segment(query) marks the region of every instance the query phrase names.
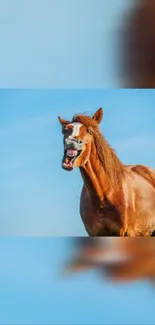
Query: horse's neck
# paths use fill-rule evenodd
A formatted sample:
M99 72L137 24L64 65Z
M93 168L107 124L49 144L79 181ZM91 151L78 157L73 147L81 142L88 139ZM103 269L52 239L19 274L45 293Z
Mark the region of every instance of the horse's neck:
M80 169L82 177L83 177L84 183L90 194L94 200L96 202L99 204L103 201L104 197L106 194L110 189L110 181L107 175L106 174L104 169L101 163L97 153L96 148L92 148L89 159Z

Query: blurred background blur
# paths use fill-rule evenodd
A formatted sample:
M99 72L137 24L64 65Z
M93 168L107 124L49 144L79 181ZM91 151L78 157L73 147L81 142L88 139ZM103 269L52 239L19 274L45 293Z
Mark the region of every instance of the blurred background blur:
M38 0L29 0L25 1L15 0L0 0L0 38L1 42L0 63L0 87L7 88L50 88L119 88L124 87L133 88L154 88L155 62L155 51L154 47L155 33L155 5L154 0L111 0L107 1L101 0Z
M153 285L149 283L147 278L135 280L130 282L112 281L107 271L107 276L96 268L76 273L65 273L64 270L68 261L73 259L79 250L79 243L74 243L73 239L65 238L37 238L11 237L6 238L0 237L0 324L66 324L93 324L120 324L125 325L134 324L154 324L155 289ZM109 248L108 244L102 253L108 253ZM130 257L136 253L130 249ZM145 255L144 266L146 265L146 250ZM82 251L84 248L80 242ZM89 245L87 241L87 250ZM94 245L91 249L95 249ZM98 248L96 243L96 249Z
M123 18L122 39L122 44L120 41L120 47L122 51L122 55L120 55L120 66L122 67L123 77L123 81L122 86L129 88L155 88L155 1L151 0L136 0L134 5Z
M71 272L86 271L93 269L99 271L102 276L107 276L111 280L115 282L129 282L137 280L146 280L150 281L155 284L155 240L151 238L143 238L140 240L137 238L89 238L84 237L82 238L76 238L72 239L72 245L75 249L71 260L66 264L66 268L64 268L64 273L66 270L66 274Z

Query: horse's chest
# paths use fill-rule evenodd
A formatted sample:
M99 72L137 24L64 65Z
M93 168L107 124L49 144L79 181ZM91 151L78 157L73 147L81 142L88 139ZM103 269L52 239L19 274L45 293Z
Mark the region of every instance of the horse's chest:
M98 234L99 229L103 228L103 221L101 221L100 215L97 210L96 212L94 209L90 210L86 208L87 209L82 209L81 213L81 217L85 226L86 229L89 235L94 236Z
M81 217L87 231L90 236L110 236L118 234L119 236L120 226L119 219L114 207L112 207L106 203L102 210L99 211L99 210L94 207L88 196L87 196L85 192L84 194L81 198L80 211Z

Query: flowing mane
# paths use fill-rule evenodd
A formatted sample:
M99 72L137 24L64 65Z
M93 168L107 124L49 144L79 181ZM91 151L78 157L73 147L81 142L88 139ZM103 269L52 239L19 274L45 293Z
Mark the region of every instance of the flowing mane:
M98 123L93 119L88 116L82 114L78 114L74 116L72 121L75 122L79 122L81 123L90 130L92 131L94 142L97 152L98 156L103 167L110 180L113 184L118 185L119 182L121 182L124 175L124 166L115 153L115 152L110 146L107 141L101 133L99 129Z

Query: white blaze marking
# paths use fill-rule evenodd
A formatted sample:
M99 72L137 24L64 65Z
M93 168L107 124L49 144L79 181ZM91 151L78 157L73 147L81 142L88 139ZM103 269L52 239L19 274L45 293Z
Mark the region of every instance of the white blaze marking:
M75 122L71 124L73 126L72 137L79 136L79 132L82 125L82 124L78 122Z

